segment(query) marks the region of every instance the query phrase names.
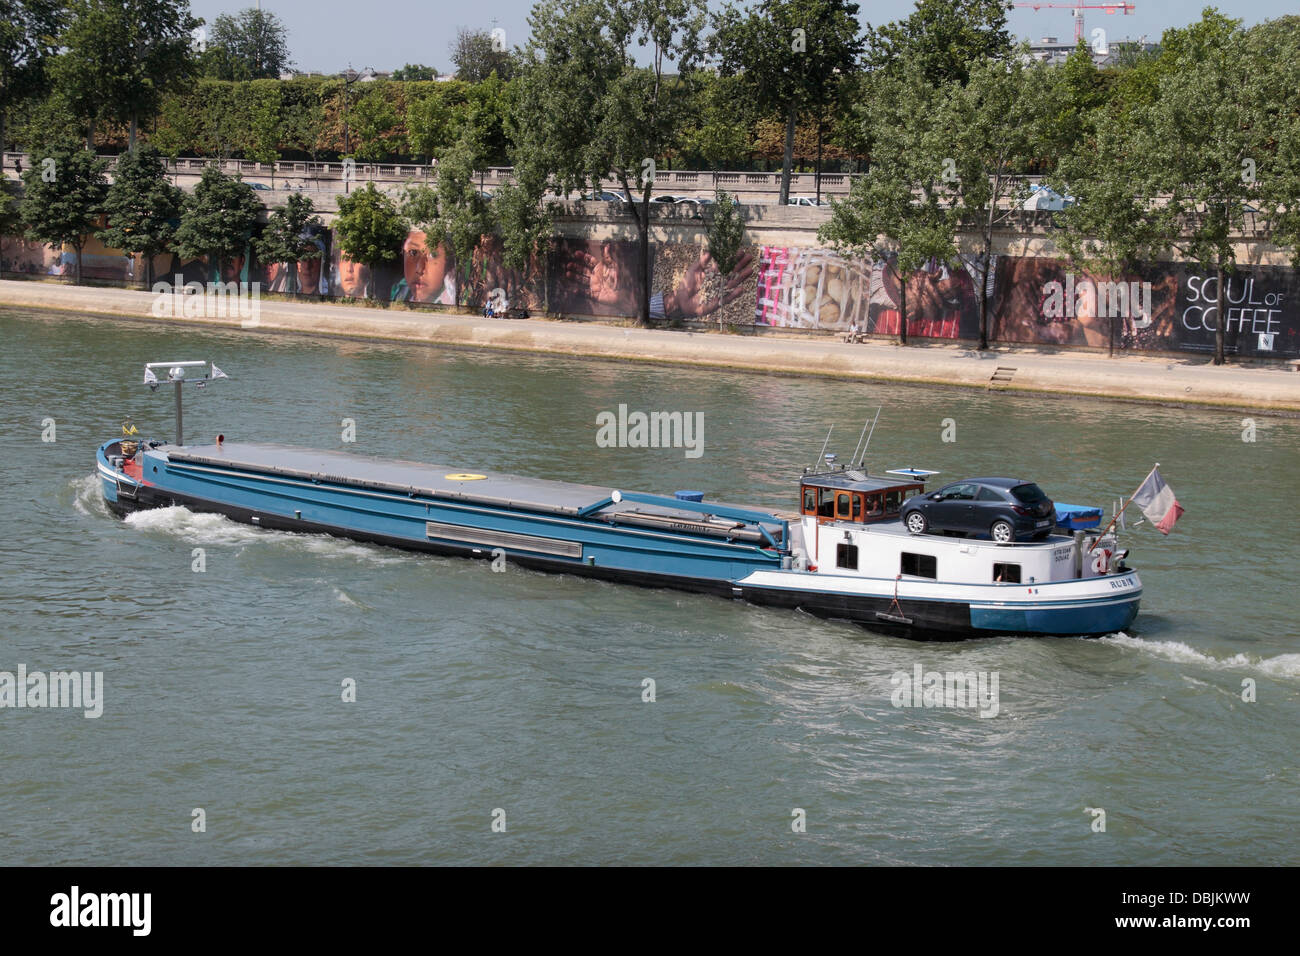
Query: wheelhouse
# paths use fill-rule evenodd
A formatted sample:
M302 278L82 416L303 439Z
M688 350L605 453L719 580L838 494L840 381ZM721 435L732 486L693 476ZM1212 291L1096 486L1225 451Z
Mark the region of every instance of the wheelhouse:
M817 517L819 523L845 521L866 524L898 518L901 505L908 498L923 491L925 485L920 481L900 481L896 479L867 475L860 472L834 471L821 474L806 474L802 476L800 492L801 514Z

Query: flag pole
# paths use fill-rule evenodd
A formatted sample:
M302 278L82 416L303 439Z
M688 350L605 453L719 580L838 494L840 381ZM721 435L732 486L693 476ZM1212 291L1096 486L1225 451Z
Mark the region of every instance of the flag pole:
M1151 476L1159 467L1159 463L1156 463L1140 485L1124 504L1122 508L1115 514L1106 528L1093 543L1086 553L1091 554L1104 537L1112 530L1120 517L1131 503L1136 494Z

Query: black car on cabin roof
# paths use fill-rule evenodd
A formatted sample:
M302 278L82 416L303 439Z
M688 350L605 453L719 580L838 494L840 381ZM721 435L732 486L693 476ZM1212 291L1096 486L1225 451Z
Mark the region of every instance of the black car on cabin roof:
M966 479L951 483L933 492L916 495L903 503L899 513L904 524L911 533L951 532L974 536L986 536L998 542L1046 538L1056 525L1054 502L1034 483L1017 478L989 477Z

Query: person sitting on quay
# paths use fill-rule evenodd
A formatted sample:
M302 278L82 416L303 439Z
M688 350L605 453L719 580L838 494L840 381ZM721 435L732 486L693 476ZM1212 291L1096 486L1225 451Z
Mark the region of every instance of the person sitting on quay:
M856 343L862 340L855 320L850 326L846 334L843 336L842 341L846 343Z

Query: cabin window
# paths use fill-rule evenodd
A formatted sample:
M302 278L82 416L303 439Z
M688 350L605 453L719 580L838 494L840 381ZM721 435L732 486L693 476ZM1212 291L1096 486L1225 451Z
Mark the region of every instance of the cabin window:
M827 489L819 489L819 503L817 512L820 517L829 518L834 518L834 493Z
M853 496L845 492L836 493L836 517L843 519L849 518L851 513L851 506L850 501Z
M852 517L854 521L861 521L862 517L862 502L863 496L856 493L852 495Z
M805 486L803 490L803 514L816 514L817 510L817 489Z
M937 579L937 560L935 556L902 552L901 557L901 565L900 570L903 575L922 577Z
M878 493L866 495L866 515L868 518L880 516L883 512L883 497Z
M885 492L885 512L888 514L895 514L899 511L901 504L904 499L904 491L901 489L891 489Z
M1018 564L1004 563L993 563L993 580L997 583L1021 583L1021 566Z
M856 570L858 569L858 548L856 545L844 543L837 543L836 564L837 568Z

